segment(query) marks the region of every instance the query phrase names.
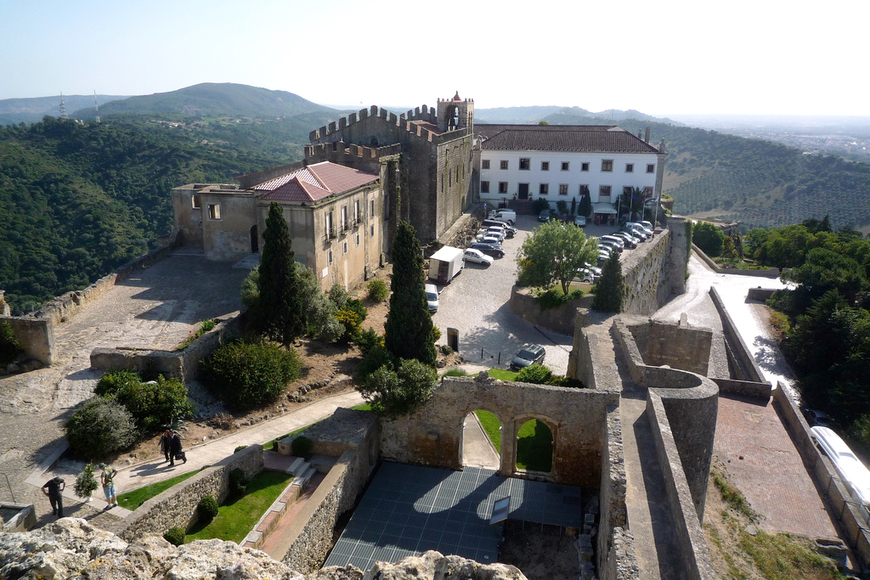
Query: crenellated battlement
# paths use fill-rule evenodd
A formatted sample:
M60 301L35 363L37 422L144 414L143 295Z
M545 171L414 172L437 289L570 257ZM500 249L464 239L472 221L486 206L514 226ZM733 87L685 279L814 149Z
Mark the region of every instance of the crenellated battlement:
M309 133L309 141L313 143L322 140L335 133L343 130L370 117L377 117L392 125L402 128L412 134L425 139L430 142L434 141L432 131L414 125L412 121L424 121L437 124L437 114L435 108L424 105L397 116L386 109L373 105L368 109L362 109L338 120Z
M378 165L381 157L400 154L402 149L401 145L397 144L376 148L353 145L347 145L342 141L328 143L310 144L305 146L305 164L312 164L327 161L360 169L367 168L372 169Z

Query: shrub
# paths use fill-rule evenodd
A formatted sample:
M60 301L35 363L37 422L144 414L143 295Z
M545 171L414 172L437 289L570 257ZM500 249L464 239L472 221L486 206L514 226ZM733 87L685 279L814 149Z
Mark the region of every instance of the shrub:
M548 200L540 197L539 197L532 202L532 210L534 214L538 214L544 210L549 208L549 204Z
M300 372L300 361L295 351L291 349L284 349L274 343L260 342L252 343L234 342L223 345L214 351L209 359L204 362L206 385L230 407L245 410L273 402L283 393L287 383L297 378Z
M185 530L179 527L173 527L165 532L163 536L165 540L174 545L177 546L184 544L185 540Z
M355 377L358 383L363 383L374 372L378 369L384 366L392 368L395 360L391 352L383 346L376 346L370 350L358 364L356 368Z
M177 379L165 379L161 374L155 382L141 383L128 383L116 394L117 401L123 405L134 418L142 431L147 433L162 429L166 425L170 425L180 419L185 419L193 416L193 404L187 399L188 391L182 382Z
M705 222L697 222L694 226L692 235L694 244L698 246L705 254L711 258L721 256L724 248L725 236L721 229L711 223Z
M15 361L15 360L21 352L20 346L14 335L11 325L7 322L2 322L0 325L0 365L6 365Z
M230 494L236 497L241 496L245 494L248 481L245 476L244 471L239 468L231 469L229 476L229 486Z
M353 337L358 335L361 330L361 325L363 318L355 311L348 309L341 309L336 313L335 317L343 327L343 331L337 342L345 344L349 343Z
M367 286L368 293L367 297L374 302L381 302L387 299L389 295L389 289L385 281L380 279L374 279L369 282Z
M437 374L435 369L415 359L403 360L396 370L387 365L380 367L370 375L363 386L359 389L374 411L389 417L395 417L412 411L429 399L436 387Z
M84 469L77 477L74 486L74 492L77 497L82 498L89 498L97 488L98 484L94 474L94 468L93 464L89 462Z
M433 338L433 342L437 342L441 337L441 332L439 328L437 326L433 325L433 332L432 334Z
M111 453L128 447L134 443L138 437L136 426L132 416L123 406L114 400L101 397L93 397L85 402L80 408L75 411L69 421L65 424L64 429L71 448L76 456L86 460L102 458Z
M440 346L440 350L443 356L448 356L453 353L453 350L449 345L445 344Z
M362 330L358 332L354 339L355 344L357 345L364 356L368 354L374 347L383 347L383 337L378 334L372 327L371 329Z
M516 381L535 384L549 384L552 376L552 371L548 368L539 364L534 364L521 369L517 375Z
M214 497L207 494L201 498L197 506L197 510L199 517L206 521L210 521L218 515L219 509L218 504Z
M129 386L135 386L141 384L141 378L137 372L127 369L106 371L97 384L93 394L100 396L116 396L120 391Z
M558 307L571 300L582 298L583 294L583 290L576 289L565 295L558 286L541 293L536 299L541 310L545 310Z
M235 448L233 454L238 453L238 452L247 448L247 445L240 445Z
M313 448L313 442L308 438L303 435L299 435L293 439L291 446L293 455L299 457L309 455Z

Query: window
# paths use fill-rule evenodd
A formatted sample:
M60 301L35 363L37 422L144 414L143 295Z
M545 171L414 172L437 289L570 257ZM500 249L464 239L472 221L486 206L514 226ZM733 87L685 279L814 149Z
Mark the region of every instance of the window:
M373 224L371 227L370 225L370 236L373 237L374 237L375 231Z
M502 170L506 170L509 168L509 164L508 160L501 160L500 163L500 169Z
M482 169L490 169L490 160L486 159L487 160L482 160Z
M220 204L208 204L208 215L210 220L221 220L221 208Z
M589 186L585 184L581 184L579 187L579 194L581 197L585 195L589 195L590 193Z
M482 181L480 182L481 188L481 193L489 193L490 191L490 186L489 188L490 182L488 181Z
M631 163L627 163L625 167L625 172L628 173L633 173L634 166L635 165Z
M645 198L647 198L651 199L653 196L653 188L651 187L644 187L643 190Z
M561 170L564 171L568 171L569 169L569 162L562 162L561 165Z
M541 164L541 171L548 171L549 169L549 162L547 161L542 161Z
M539 194L542 195L547 195L548 193L549 188L549 184L547 183L541 183L539 186Z
M599 188L599 197L604 196L609 197L611 194L611 186L603 185L602 184Z
M589 164L588 162L585 162L581 163L581 171L585 171L583 172L589 171Z
M611 172L613 168L613 160L602 160L601 171L604 172Z
M354 203L354 210L353 221L355 224L360 222L361 217L360 212L360 204L359 200L355 200Z
M348 242L345 240L343 243L342 247L343 251L343 254L347 254L348 250Z
M327 253L327 263L328 265L332 265L333 261L333 253L331 249L329 249Z
M655 171L655 164L647 164L646 169L646 173L654 173Z
M567 195L568 193L568 184L560 184L559 187L559 195Z
M333 237L332 212L328 212L325 217L325 225L326 237L329 238Z
M498 193L501 194L506 194L508 190L508 183L506 182L499 182Z
M626 187L623 187L623 194L629 196L631 196L632 191L632 187L628 186L624 186Z
M199 196L197 195L193 195L191 196L191 200L192 208L195 209L201 209L201 205Z
M520 158L519 163L519 169L522 170L530 170L530 159L528 158Z
M341 231L344 231L348 229L347 214L347 206L342 206L340 209L340 216L341 220L340 223Z
M369 217L371 218L375 216L375 202L373 198L371 201L370 199L370 206Z
M355 242L356 246L358 246L360 245L361 237L359 233L356 233L355 238Z

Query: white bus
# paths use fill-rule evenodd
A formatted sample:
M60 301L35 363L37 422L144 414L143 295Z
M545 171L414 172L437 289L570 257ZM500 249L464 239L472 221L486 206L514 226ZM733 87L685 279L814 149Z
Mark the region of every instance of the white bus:
M818 444L834 465L855 500L862 504L862 511L866 519L868 515L868 506L870 506L870 472L836 433L827 427L815 426L810 428Z

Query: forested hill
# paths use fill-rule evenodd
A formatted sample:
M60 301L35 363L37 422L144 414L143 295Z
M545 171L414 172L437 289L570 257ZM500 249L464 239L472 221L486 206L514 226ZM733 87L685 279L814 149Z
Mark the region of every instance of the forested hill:
M273 123L267 132L257 125L226 125L173 128L135 120L83 124L76 121L48 118L32 125L0 127L0 246L0 284L15 311L28 311L58 294L83 287L144 252L156 237L172 232L171 188L195 181L230 182L234 176L300 159L301 150L287 142L287 126ZM221 134L242 144L223 142L213 136ZM245 142L263 144L256 149L245 147ZM284 141L270 135L284 133ZM302 137L296 134L291 140L300 142Z
M870 165L845 161L838 157L822 157L803 155L800 150L766 141L739 137L707 130L634 120L621 120L618 125L634 133L651 126L651 142L656 145L665 138L667 155L665 166L664 193L675 198L674 212L679 214L739 220L748 227L783 226L829 215L831 223L837 229L847 226L859 228L870 226ZM572 116L563 111L544 118L549 124L611 124L611 120Z

